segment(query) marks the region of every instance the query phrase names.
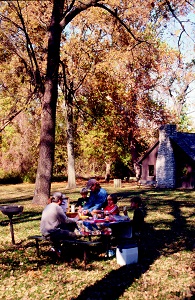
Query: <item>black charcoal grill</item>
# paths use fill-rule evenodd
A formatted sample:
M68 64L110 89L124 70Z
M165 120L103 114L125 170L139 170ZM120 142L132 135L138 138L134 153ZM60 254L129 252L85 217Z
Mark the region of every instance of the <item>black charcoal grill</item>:
M21 214L23 211L23 206L13 206L10 205L6 206L0 206L0 211L4 214L8 216L10 224L10 230L12 242L13 246L15 243L14 235L13 222L13 216L16 215Z

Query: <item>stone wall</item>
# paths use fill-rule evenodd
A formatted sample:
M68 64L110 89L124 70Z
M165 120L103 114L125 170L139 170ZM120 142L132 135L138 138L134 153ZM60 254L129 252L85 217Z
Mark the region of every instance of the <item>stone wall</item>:
M159 146L156 164L156 187L161 188L175 188L175 173L176 171L175 166L175 162L173 150L170 139L170 136L174 136L177 135L176 126L177 125L164 125L160 127L159 132Z

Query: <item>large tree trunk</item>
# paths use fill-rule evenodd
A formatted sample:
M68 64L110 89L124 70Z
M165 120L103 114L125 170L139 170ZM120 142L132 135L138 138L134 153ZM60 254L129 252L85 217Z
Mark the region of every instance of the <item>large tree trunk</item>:
M43 205L47 203L50 192L54 158L55 136L55 129L56 107L58 95L58 74L60 55L60 48L61 32L60 21L62 18L64 4L64 0L55 0L53 6L50 28L49 29L48 52L46 77L45 90L43 98L42 108L41 125L40 144L38 166L35 187L33 202L34 203Z
M69 90L69 91L66 96L66 111L67 131L67 145L68 165L68 183L67 188L75 188L76 186L75 164L74 145L74 134L73 115L73 87L71 82L71 86Z

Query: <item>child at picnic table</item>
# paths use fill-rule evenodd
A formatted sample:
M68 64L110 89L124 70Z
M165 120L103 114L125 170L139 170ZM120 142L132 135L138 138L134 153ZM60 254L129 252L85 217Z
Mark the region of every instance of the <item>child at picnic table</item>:
M119 215L119 209L117 205L117 200L118 202L117 196L115 194L112 194L108 195L107 199L107 203L108 203L106 207L104 209L105 214L107 211L110 214L115 215Z
M136 197L131 198L131 208L135 210L134 211L132 223L133 236L139 236L143 228L144 224L144 214L141 208L142 203L142 199L138 196L134 196ZM127 215L127 211L124 211L124 215Z
M77 202L75 206L79 210L87 203L89 199L88 194L88 189L84 187L84 188L81 189L80 193L82 197L78 198Z
M110 194L109 196L108 194L107 200L107 204L105 208L103 209L104 213L104 214L115 215L119 215L119 209L116 203L117 203L118 200L116 195L114 194ZM103 211L99 210L93 210L92 213L92 215L97 214L99 214Z

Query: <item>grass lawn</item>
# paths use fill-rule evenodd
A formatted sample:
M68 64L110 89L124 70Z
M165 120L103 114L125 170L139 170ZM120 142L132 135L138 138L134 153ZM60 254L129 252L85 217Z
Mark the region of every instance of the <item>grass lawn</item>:
M109 300L113 299L163 299L191 299L195 297L194 272L194 235L195 213L194 208L195 191L169 190L164 191L139 187L128 183L123 184L121 189L115 190L112 183L108 184L101 184L109 193L117 192L120 198L119 206L129 205L130 198L135 195L140 195L144 201L147 214L145 219L146 224L141 244L139 261L137 265L118 266L115 257L108 259L102 255L92 254L84 271L82 257L74 257L74 260L70 261L70 253L63 260L56 260L49 251L49 245L43 241L41 248L41 258L36 258L34 243L26 238L30 235L40 234L39 228L41 215L43 207L32 205L31 201L33 196L34 184L0 185L0 205L24 205L24 210L22 214L13 218L16 245L12 246L8 218L0 212L0 266L1 270L0 275L1 282L0 289L0 299L12 300L19 299L52 299L56 300L65 299L86 299L105 299ZM76 190L66 190L66 183L52 183L52 191L63 191L73 202L80 196L79 192L82 186L80 181ZM132 217L132 211L128 215Z

